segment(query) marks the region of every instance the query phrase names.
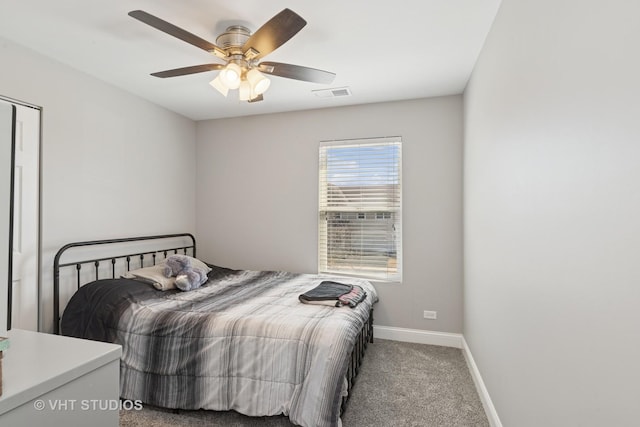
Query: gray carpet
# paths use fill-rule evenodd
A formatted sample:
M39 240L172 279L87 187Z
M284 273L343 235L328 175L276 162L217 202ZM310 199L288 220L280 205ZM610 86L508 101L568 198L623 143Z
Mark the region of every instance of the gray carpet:
M452 348L390 341L377 339L368 349L346 410L342 418L344 427L380 427L483 426L489 425L461 350ZM181 411L177 414L165 409L146 406L141 410L120 411L120 427L147 426L171 427L180 426L222 426L226 427L293 426L284 416L252 418L233 412L193 411Z

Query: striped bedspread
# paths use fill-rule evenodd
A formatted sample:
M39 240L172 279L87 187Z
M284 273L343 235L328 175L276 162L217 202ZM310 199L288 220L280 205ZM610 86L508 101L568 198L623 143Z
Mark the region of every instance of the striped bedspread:
M206 285L191 292L157 291L149 285L127 279L102 280L83 286L70 301L62 319L62 334L119 343L124 347L121 365L121 397L168 408L224 410L234 410L250 416L287 415L293 423L304 426L340 426L340 399L346 388L344 378L355 339L368 318L371 306L377 299L376 291L369 282L358 279L332 279L360 286L367 292L367 299L354 308L301 304L297 297L316 286L328 277L281 272L242 271L214 268Z

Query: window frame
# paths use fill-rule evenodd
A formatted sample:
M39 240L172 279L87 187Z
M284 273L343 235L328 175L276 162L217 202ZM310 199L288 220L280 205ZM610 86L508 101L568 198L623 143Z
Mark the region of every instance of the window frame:
M401 283L403 274L402 249L403 244L402 209L402 138L398 136L388 137L366 138L343 140L320 141L319 146L318 183L318 257L318 273L322 274L361 278L377 282L388 282ZM356 211L354 222L361 221L389 221L393 228L393 237L385 241L385 245L392 243L393 251L386 251L386 254L395 253L395 258L387 255L387 263L395 262L395 271L389 270L377 274L372 266L368 271L360 263L358 268L363 268L362 272L347 271L329 268L329 257L328 252L330 244L328 236L329 232L327 221L329 214L335 218L338 214L342 220L349 221L342 212L330 209L329 187L328 177L327 154L333 147L348 148L370 148L378 146L399 147L392 158L397 159L395 167L397 171L397 189L388 194L394 195L398 200L391 208L376 206L364 211L355 210L353 206L347 212ZM366 260L366 256L361 256L358 260ZM362 173L357 177L362 178Z

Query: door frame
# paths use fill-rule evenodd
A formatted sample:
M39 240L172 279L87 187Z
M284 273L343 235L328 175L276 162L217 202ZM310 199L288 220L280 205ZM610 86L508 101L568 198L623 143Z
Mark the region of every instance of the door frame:
M12 104L34 109L39 110L39 131L37 147L38 164L37 173L38 190L37 199L38 203L37 222L36 263L37 267L36 278L37 311L36 316L37 331L42 331L43 327L41 314L42 308L41 304L42 274L41 264L42 252L42 155L43 133L43 117L44 111L43 107L24 101L9 97L0 94L0 99ZM12 297L11 292L12 282L9 285L9 294L10 298L8 302L9 312L11 312ZM7 329L11 329L11 316L9 316L7 324Z

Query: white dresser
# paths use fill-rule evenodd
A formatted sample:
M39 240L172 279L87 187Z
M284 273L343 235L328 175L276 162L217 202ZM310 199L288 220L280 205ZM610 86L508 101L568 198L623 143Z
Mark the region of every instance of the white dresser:
M119 422L119 361L121 354L121 347L117 345L54 335L13 329L9 331L10 347L4 354L3 365L3 393L0 397L0 426L25 427L44 425L51 427L88 426L97 427L105 426L116 427Z

